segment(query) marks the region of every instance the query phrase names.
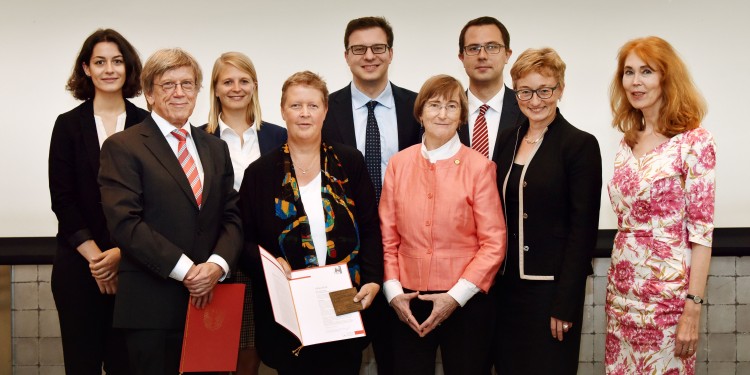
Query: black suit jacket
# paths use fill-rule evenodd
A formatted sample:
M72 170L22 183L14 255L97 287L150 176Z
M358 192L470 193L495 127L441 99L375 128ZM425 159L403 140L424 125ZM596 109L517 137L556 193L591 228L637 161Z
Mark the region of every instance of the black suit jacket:
M219 254L233 269L241 248L242 234L237 202L238 196L233 187L233 171L227 146L221 140L195 128L190 129L204 170L202 206L199 210L187 179L174 153L152 118L148 116L145 121L109 138L102 147L99 179L105 216L112 236L121 249L122 257L119 270L119 286L116 300L113 326L122 328L145 329L183 329L189 294L181 282L168 277L183 253L197 264L205 262L211 254Z
M328 111L324 123L322 133L323 139L329 142L340 143L357 148L352 108L351 84L329 95ZM414 118L413 109L417 94L412 91L401 88L391 83L396 110L398 133L398 149L402 150L410 146L421 142L420 134L421 124Z
M492 160L498 165L499 143L499 139L504 130L513 128L526 119L522 112L520 111L514 91L506 86L501 116ZM458 132L461 142L468 147L471 147L471 142L469 134L469 127L474 125L472 124L465 124L459 128Z
M557 116L549 126L535 154L527 163L526 172L519 187L523 195L522 205L524 218L519 224L519 236L523 241L518 264L529 279L553 279L558 287L550 315L565 321L573 321L578 311L582 308L587 275L593 273L591 262L597 238L602 180L602 165L599 144L594 136L576 128L566 121L558 111ZM498 142L498 169L497 180L503 206L505 209L505 180L515 158L516 150L528 130L529 124L528 119L519 126L501 133ZM519 218L507 218L514 221Z
M261 265L257 245L260 245L276 257L282 256L278 236L284 229L279 220L267 220L276 216L275 200L278 196L284 177L282 150L278 149L264 155L246 169L240 193L240 203L242 219L245 230L245 247L243 251L242 270L253 278L253 299L256 325L257 347L263 362L274 368L283 369L296 359L291 352L300 345L299 340L284 328L275 322ZM380 228L374 190L361 153L355 148L340 144L327 143L333 147L347 176L346 197L354 202L352 209L357 223L360 239L359 261L361 278L360 285L372 282L382 285L383 279L383 258ZM367 339L356 339L316 345L314 351L320 350L329 354L332 359L337 354L344 355L352 350L362 350L367 344ZM344 258L349 254L338 254L338 258ZM368 308L364 313L366 325ZM312 349L302 348L308 351Z
M258 132L257 131L260 151L261 155L263 155L273 150L274 150L287 141L287 133L286 129L280 126L263 121ZM210 134L220 138L219 129L218 126L215 131ZM199 127L199 128L205 131L207 128L207 123ZM237 173L241 173L239 170Z
M102 251L115 247L111 240L102 209L100 192L97 180L100 163L100 148L93 108L93 100L88 100L70 111L58 116L52 132L49 155L49 185L52 208L58 219L58 223L56 264L73 263L85 268L83 277L91 278L87 262L75 249L86 240L93 240ZM142 121L149 115L147 111L139 108L126 100L126 129Z

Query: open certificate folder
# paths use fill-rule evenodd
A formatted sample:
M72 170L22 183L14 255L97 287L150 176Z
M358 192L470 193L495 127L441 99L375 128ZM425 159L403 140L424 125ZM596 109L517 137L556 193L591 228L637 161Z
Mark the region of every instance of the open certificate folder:
M260 247L260 253L274 316L276 321L296 336L304 346L365 336L365 332L360 313L356 312L336 316L329 292L350 288L352 285L346 264L338 264L292 271L291 280L287 278L281 266L275 257Z

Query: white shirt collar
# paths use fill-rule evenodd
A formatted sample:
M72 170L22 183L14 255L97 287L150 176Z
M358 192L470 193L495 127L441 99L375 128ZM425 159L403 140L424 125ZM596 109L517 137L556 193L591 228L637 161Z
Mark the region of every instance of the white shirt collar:
M384 90L374 99L370 98L359 90L357 88L353 81L350 86L351 86L353 108L358 109L366 105L369 101L374 100L378 102L381 105L390 109L395 107L395 101L393 95L392 88L389 81Z
M421 150L422 156L430 161L430 163L435 163L438 161L448 159L452 157L457 154L461 147L461 143L457 132L451 139L441 146L433 150L428 151L424 143L424 135L422 141Z
M166 120L159 116L155 111L151 111L151 115L160 130L165 137L165 138L173 131L177 128ZM187 132L189 137L192 137L191 128L189 121L187 121L183 126L178 129L185 129Z
M225 131L229 131L230 134L236 134L236 132L224 122L221 118L221 113L218 117L219 133L221 135L223 135ZM257 131L257 122L256 122L245 131L243 132L242 136L244 136L252 134Z
M470 89L467 92L468 103L469 113L475 113L484 104L488 104L490 108L498 112L501 112L505 93L506 92L505 85L503 85L500 91L493 97L485 103L484 103L473 94Z

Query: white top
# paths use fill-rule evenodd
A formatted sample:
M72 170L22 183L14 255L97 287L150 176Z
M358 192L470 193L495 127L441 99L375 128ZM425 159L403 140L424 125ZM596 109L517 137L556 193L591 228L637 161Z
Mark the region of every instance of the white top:
M234 189L239 192L245 170L249 164L258 159L261 155L258 139L257 124L254 124L242 133L242 143L239 135L230 127L223 122L219 115L219 130L220 138L227 143L234 172Z
M424 136L422 141L421 150L422 156L433 164L438 161L448 159L457 154L461 147L461 142L457 133L451 139L441 146L428 152L424 144ZM460 278L454 286L447 292L460 306L464 306L480 289L474 284L464 278ZM393 298L404 293L403 288L399 280L395 279L384 281L383 288L384 294L389 304Z
M319 170L317 176L305 186L299 186L299 190L301 198L309 223L312 238L319 266L324 266L326 263L327 249L326 225L322 201L321 174Z
M94 117L100 148L108 137L104 125L103 121L101 117L95 114ZM115 130L113 134L124 130L126 122L126 111L117 116Z
M469 90L467 90L469 117L468 123L470 139L473 135L474 125L479 114L480 107L484 104L490 105L484 116L487 124L489 147L489 159L492 160L499 128L500 120L503 107L504 96L506 91L504 84L500 91L485 104L480 100Z

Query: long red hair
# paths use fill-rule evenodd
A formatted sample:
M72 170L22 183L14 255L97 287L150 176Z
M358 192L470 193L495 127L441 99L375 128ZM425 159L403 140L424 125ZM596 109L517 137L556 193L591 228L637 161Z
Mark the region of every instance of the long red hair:
M620 50L617 58L618 66L610 87L610 103L613 116L612 125L624 133L625 142L632 147L636 143L638 131L643 130L644 124L643 113L630 104L622 82L624 71L625 60L630 53L634 53L654 69L661 73L662 105L659 111L659 118L654 130L668 137L699 127L707 111L706 102L696 87L685 64L668 42L658 37L650 36L632 40L626 43Z

